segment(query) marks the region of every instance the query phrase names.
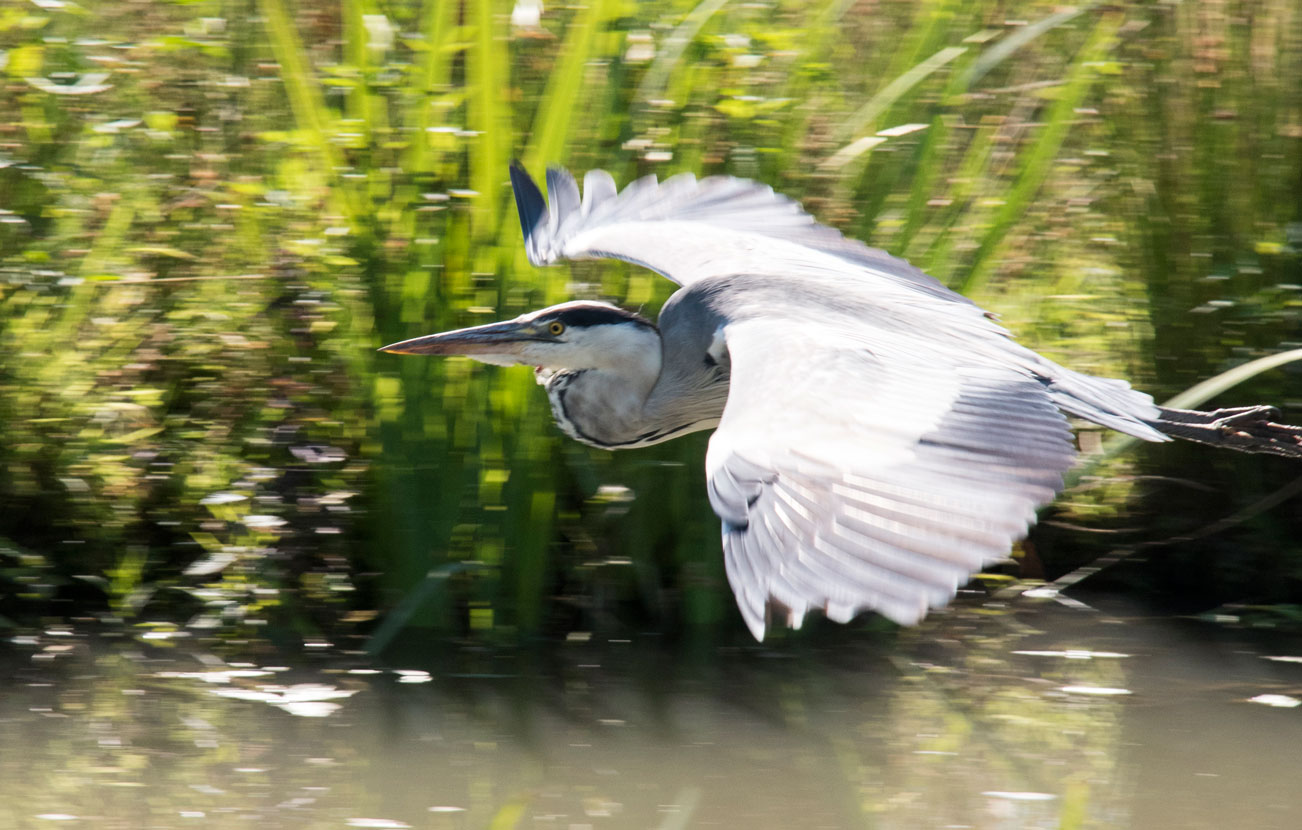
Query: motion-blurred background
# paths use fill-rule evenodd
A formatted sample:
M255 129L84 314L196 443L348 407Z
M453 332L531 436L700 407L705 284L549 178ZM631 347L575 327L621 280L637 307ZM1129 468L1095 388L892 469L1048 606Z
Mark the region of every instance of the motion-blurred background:
M388 645L406 631L505 643L583 631L659 631L687 641L745 638L725 582L701 470L706 435L612 456L563 439L530 372L374 354L382 343L503 317L571 297L604 298L653 315L673 286L652 274L612 262L542 270L527 265L506 177L508 161L610 169L621 183L642 175L726 173L760 179L799 199L823 221L908 259L995 311L1026 343L1078 370L1125 377L1162 400L1233 366L1302 342L1302 8L1289 1L1055 5L1035 2L588 2L580 7L498 2L74 2L33 0L0 9L0 418L0 624L20 627L44 616L111 619L155 636ZM1302 587L1298 469L1286 462L1175 445L1131 449L1077 482L1019 554L1023 576L1054 577L1111 550L1145 547L1107 580L1187 611L1249 602L1271 621L1295 618ZM1253 378L1210 404L1273 402L1300 418L1298 366Z

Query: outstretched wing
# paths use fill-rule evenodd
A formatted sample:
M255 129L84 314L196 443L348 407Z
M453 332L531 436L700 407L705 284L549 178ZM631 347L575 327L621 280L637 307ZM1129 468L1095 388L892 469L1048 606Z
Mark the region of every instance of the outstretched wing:
M947 603L976 570L1004 556L1035 519L1035 509L1053 498L1075 454L1068 425L1041 381L1020 371L939 348L922 337L908 343L873 327L837 325L794 328L779 320L754 319L728 324L724 330L731 363L730 392L722 420L709 445L707 468L711 504L722 519L726 572L748 627L762 640L771 600L787 610L789 625L798 626L808 610L819 610L838 622L870 609L904 625L916 623L931 609Z
M974 572L1002 557L1035 519L1035 509L1053 498L1075 454L1063 410L1147 440L1167 440L1150 425L1159 414L1151 399L1119 381L1077 375L1017 345L977 307L904 261L840 236L764 185L726 177L641 179L620 192L602 170L586 174L583 195L568 172L549 170L550 206L520 166L511 172L531 262L610 257L641 264L684 286L661 314L666 369L687 384L717 330L723 337L730 373L728 400L707 457L710 501L723 522L726 571L747 623L758 639L765 633L768 609L778 603L796 626L811 609L842 621L868 609L907 625L947 602Z
M685 287L710 276L771 270L785 262L823 269L829 273L863 276L865 271L903 283L934 298L970 305L969 301L905 261L846 237L836 230L819 224L794 201L757 182L720 175L699 180L687 172L658 183L654 175L638 179L619 192L611 175L600 169L585 174L582 196L573 175L557 167L546 171L550 204L521 165L514 162L510 172L528 255L534 265L552 264L565 259L615 258L644 266Z

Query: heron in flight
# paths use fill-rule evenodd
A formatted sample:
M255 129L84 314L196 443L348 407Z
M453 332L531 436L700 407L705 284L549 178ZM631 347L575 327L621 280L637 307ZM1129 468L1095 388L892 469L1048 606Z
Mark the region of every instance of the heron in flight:
M603 450L641 447L713 428L705 463L710 503L721 520L726 574L746 624L761 641L772 618L796 628L812 610L842 623L867 610L909 626L952 599L961 585L1025 536L1038 508L1054 498L1076 454L1066 413L1147 441L1179 438L1302 458L1302 429L1271 422L1278 412L1261 406L1205 412L1165 409L1124 382L1072 372L1020 345L982 309L913 266L816 222L797 203L756 182L726 176L641 178L620 191L608 172L590 171L581 190L569 172L554 168L547 172L548 199L518 163L510 174L529 258L535 266L580 259L616 258L652 269L681 286L664 305L657 322L604 302L570 301L502 322L414 338L382 348L397 354L462 355L488 364L534 366L564 433Z

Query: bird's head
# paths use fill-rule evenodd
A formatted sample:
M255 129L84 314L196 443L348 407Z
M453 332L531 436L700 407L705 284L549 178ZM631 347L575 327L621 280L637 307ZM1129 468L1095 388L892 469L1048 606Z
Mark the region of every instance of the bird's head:
M651 322L636 314L606 303L591 301L573 301L530 312L512 320L419 337L382 347L380 351L399 354L466 356L481 362L501 366L530 365L547 374L562 370L622 368L631 360L659 359L659 333Z

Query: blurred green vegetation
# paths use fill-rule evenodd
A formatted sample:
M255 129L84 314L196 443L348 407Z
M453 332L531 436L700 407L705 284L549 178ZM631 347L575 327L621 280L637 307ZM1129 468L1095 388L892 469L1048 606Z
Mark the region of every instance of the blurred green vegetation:
M651 274L612 262L538 271L525 262L506 175L508 160L612 170L617 180L687 171L752 176L798 198L826 223L908 258L996 312L1029 344L1079 370L1127 377L1162 399L1238 363L1302 342L1302 10L1290 0L1061 6L951 0L700 3L599 0L573 7L485 1L45 1L0 8L0 298L0 626L51 616L120 619L144 636L364 643L377 650L405 628L499 642L583 630L664 630L698 641L744 636L722 575L717 524L703 496L703 435L619 456L590 451L561 437L529 372L373 354L382 343L519 313L569 297L602 297L653 314L673 286ZM1053 575L1111 548L1184 535L1240 511L1244 520L1120 570L1124 582L1197 603L1279 603L1302 596L1302 519L1294 506L1251 509L1299 475L1287 462L1162 445L1137 449L1086 477L1066 496L1023 554L1027 573ZM1215 403L1271 401L1302 417L1297 367L1258 378Z

